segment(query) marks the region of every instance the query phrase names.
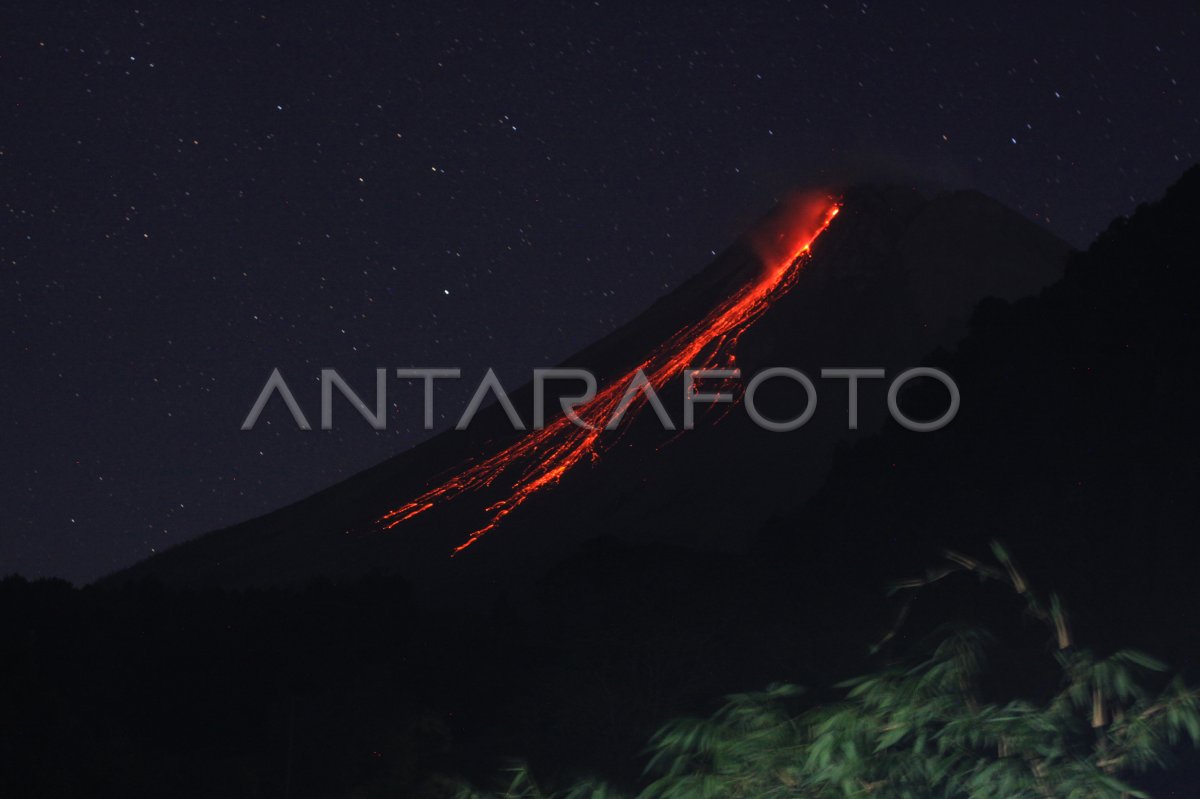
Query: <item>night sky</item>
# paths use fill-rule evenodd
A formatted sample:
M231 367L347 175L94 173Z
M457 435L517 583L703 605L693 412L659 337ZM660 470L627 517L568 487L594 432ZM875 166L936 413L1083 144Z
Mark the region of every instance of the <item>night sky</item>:
M376 433L344 403L334 431L298 431L281 404L273 404L253 432L238 429L271 369L279 366L315 424L320 367L334 367L361 392L370 393L376 367L460 366L469 379L439 388L440 425L452 424L484 369L493 365L512 386L611 330L700 268L789 187L866 179L920 182L985 191L1080 247L1114 217L1158 196L1200 153L1200 17L1193 2L1079 7L1010 4L994 15L946 4L778 4L752 11L709 5L608 3L320 6L149 3L122 11L97 2L3 12L0 27L0 266L3 459L0 474L0 572L90 580L197 534L272 510L384 459L423 438L420 387L391 381L389 430Z

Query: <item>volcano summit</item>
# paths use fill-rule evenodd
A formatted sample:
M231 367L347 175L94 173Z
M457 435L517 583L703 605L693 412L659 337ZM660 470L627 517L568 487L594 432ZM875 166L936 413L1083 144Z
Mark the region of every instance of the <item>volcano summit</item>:
M947 410L945 389L925 400L916 380L896 398L883 380L858 381L857 429L846 429L851 390L836 386L803 426L781 435L763 430L745 415L718 408L701 416L693 431L665 430L656 414L639 414L650 394L641 390L629 397L623 426L608 438L600 430L626 399L630 382L640 371L658 395L685 396L684 370L699 369L753 374L774 367L870 367L897 376L936 348L952 346L976 303L989 295L1011 300L1035 291L1061 274L1067 244L978 192L956 192L927 197L909 187L850 188L836 201L823 194L798 195L781 204L705 269L618 330L560 365L598 374L605 387L578 412L596 430L574 424L565 414L548 418L543 429L515 432L504 402L483 407L466 430L452 430L295 505L175 547L118 576L152 575L187 584L254 585L385 571L402 573L420 587L445 589L446 582L509 580L596 537L612 536L726 549L742 545L737 530L750 530L814 493L828 469L835 446L884 425L890 401L902 403L911 418L937 418ZM754 396L755 408L767 419L792 419L805 405L805 387L793 380L769 380ZM537 386L531 383L510 394L517 407L531 407ZM469 547L471 556L448 560L447 553ZM689 521L692 513L707 518L702 530ZM482 537L504 519L504 534Z

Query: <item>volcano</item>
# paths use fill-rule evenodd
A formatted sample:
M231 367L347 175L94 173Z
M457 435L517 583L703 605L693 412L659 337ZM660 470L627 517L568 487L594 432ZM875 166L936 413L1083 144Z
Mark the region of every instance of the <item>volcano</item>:
M344 579L380 571L404 575L417 589L443 594L505 584L563 557L590 540L611 538L735 550L769 519L788 512L819 489L839 445L878 430L887 418L886 381L859 381L857 430L847 424L848 389L845 381L823 382L810 422L789 433L768 432L740 414L713 407L692 430L667 430L635 399L620 429L590 431L552 417L543 431L513 431L499 405L485 408L466 431L447 431L377 466L279 511L188 541L107 579L119 581L151 576L176 584L232 587L295 583L318 577ZM684 368L739 368L746 373L782 365L816 376L822 368L876 367L892 376L961 338L970 312L986 296L1010 300L1035 292L1061 275L1068 246L1015 212L976 192L955 192L926 196L912 188L860 186L839 193L799 195L781 204L699 273L627 324L562 364L598 374L602 390L579 411L586 420L613 412L630 375L642 373L661 397L682 397ZM797 387L772 384L757 401L769 417L791 416L807 402ZM511 394L516 408L529 409L533 390L528 385Z

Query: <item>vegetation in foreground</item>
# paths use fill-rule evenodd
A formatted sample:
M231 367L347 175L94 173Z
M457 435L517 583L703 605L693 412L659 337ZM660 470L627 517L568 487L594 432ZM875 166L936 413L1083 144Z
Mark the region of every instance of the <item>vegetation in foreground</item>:
M949 552L944 563L921 578L895 585L895 591L908 594L898 621L879 645L892 641L905 621L914 591L962 572L1007 585L1022 599L1026 614L1046 628L1056 673L1040 700L996 697L996 678L988 668L989 634L975 628L942 629L912 656L838 685L844 697L797 713L789 709L802 692L796 685L774 685L761 692L733 695L713 717L672 721L651 740L642 799L710 797L926 799L1016 799L1020 797L1064 797L1068 799L1122 799L1148 796L1130 781L1148 770L1166 767L1173 749L1187 740L1200 747L1200 695L1177 678L1164 679L1165 665L1144 653L1124 649L1102 658L1077 643L1057 596L1042 602L1002 545L993 544L994 564ZM626 796L624 792L592 780L555 792L543 789L525 767L517 766L499 793L483 793L464 785L458 799L562 797L576 799ZM1042 663L1029 663L1029 673L1039 673Z

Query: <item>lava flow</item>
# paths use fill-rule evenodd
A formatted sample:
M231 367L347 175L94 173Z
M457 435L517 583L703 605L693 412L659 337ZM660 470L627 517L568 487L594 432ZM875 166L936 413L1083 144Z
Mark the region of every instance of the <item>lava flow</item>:
M792 288L809 256L811 245L839 213L840 203L827 197L796 197L751 234L750 241L764 265L762 272L697 322L684 326L623 376L611 382L575 413L594 429L578 426L564 415L453 476L410 501L384 514L377 522L388 530L460 495L491 486L507 472L520 468L508 494L485 509L491 517L452 551L455 555L472 545L536 493L559 482L564 474L582 462L595 460L618 435L604 428L621 404L630 383L641 370L656 392L686 369L731 369L736 362L736 346L740 335L762 315L777 298ZM623 411L633 417L646 403L646 394L639 391Z

